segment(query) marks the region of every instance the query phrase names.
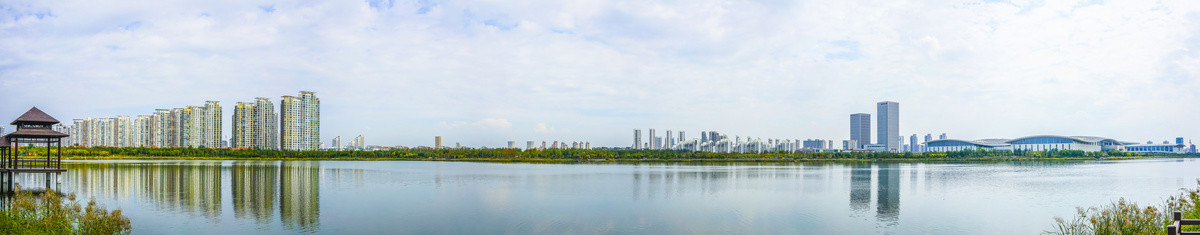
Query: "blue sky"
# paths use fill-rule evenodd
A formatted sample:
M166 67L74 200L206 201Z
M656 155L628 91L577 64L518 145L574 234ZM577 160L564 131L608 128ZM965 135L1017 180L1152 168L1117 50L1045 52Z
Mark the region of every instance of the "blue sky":
M228 117L235 102L315 91L322 100L322 140L365 134L369 144L417 146L431 144L435 135L470 146L502 146L509 140L591 141L594 146L628 146L633 128L687 131L692 138L705 129L752 137L799 139L847 139L850 113L874 113L875 101L889 100L901 103L901 134L948 133L951 137L967 139L1018 137L1037 134L1096 135L1138 142L1200 137L1200 96L1200 3L1193 1L499 1L213 1L5 1L0 3L0 116L10 120L34 105L61 119L150 114L154 109L203 104L205 100L220 100Z

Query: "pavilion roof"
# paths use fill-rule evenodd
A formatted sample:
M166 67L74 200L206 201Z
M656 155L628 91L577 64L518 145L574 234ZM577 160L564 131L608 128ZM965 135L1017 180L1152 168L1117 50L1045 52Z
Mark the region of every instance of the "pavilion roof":
M31 124L35 124L50 125L60 123L59 121L37 108L35 106L19 117L11 123L12 125Z
M3 136L7 139L8 138L57 138L68 137L69 135L55 131L51 129L45 128L23 128Z

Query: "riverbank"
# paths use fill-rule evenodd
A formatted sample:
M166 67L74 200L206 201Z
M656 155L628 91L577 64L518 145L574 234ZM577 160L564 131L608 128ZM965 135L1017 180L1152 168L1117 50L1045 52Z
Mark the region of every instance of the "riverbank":
M632 163L655 162L990 162L1015 161L1112 160L1159 157L1194 157L1198 155L1170 154L1147 154L1116 151L1087 152L1076 150L1055 150L1037 151L1015 150L977 150L971 149L962 151L913 153L903 152L829 152L787 151L752 153L725 153L673 150L607 149L523 149L507 148L485 149L460 148L450 149L415 148L372 151L366 150L331 151L327 150L310 151L210 148L82 147L62 148L63 159L74 160L113 160L122 159L145 160L284 160L431 161L499 162L540 163ZM30 156L58 155L58 149L30 148L21 148L21 155Z
M754 162L780 163L793 162L830 162L845 163L868 162L909 163L945 163L968 162L1014 162L1103 160L1125 160L1159 158L1170 158L1172 157L1149 156L1125 157L1106 157L1102 158L1082 157L1040 158L1016 157L987 157L965 158L881 158L873 159L851 158L743 158L717 159L582 159L560 158L410 158L378 158L356 157L334 157L312 158L282 157L238 157L216 156L127 156L113 155L111 156L72 156L64 157L64 160L285 160L308 161L316 160L329 161L438 161L461 162L514 163L560 163L565 164L588 163L721 163Z

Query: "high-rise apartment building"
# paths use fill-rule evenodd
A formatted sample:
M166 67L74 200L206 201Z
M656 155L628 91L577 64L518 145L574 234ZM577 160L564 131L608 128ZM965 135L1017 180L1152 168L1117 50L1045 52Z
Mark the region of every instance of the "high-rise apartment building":
M251 120L250 114L252 113L253 108L253 104L248 102L237 102L234 108L231 125L231 135L230 146L233 148L248 148L251 144L251 137L249 137L250 132Z
M210 148L218 148L222 147L221 141L223 137L222 133L223 125L222 107L218 103L218 101L206 101L206 103L199 112L200 116L199 122L200 138L198 145Z
M642 137L641 130L639 129L634 129L634 137L633 141L634 141L632 148L635 149L642 149Z
M882 145L889 151L900 151L901 140L902 138L899 133L899 106L898 102L884 101L877 104L877 124L878 144Z
M529 150L534 148L534 141L527 141L525 150Z
M674 145L674 141L673 137L672 132L671 130L666 130L664 138L665 140L662 147L664 149L669 149Z
M154 132L153 129L153 116L145 115L140 115L134 119L131 128L131 140L128 146L131 147L144 147L151 146L151 138Z
M442 148L442 137L440 136L435 136L435 143L434 148L438 149Z
M149 146L160 147L170 147L171 145L168 141L169 139L170 127L168 122L170 118L170 110L166 109L156 109L152 119L152 127Z
M942 133L939 137L939 140L944 140L948 138L946 133Z
M280 145L283 150L316 150L319 146L320 120L319 105L319 101L314 92L308 91L301 91L300 96L284 96L281 102L280 123Z
M655 129L650 128L648 132L648 138L649 144L648 149L658 149L658 143L656 140Z
M358 149L365 149L365 137L362 135L358 135L354 140L354 147Z
M344 149L342 148L340 136L336 136L336 137L332 139L332 148L338 150Z
M862 113L858 113L850 115L850 140L854 140L856 145L854 149L862 149L864 145L869 145L871 137L870 121L870 114Z
M278 149L277 127L278 119L277 119L273 103L268 99L263 97L257 97L254 103L246 102L239 102L235 108L232 120L232 126L233 134L230 142L231 147L238 148L269 149Z

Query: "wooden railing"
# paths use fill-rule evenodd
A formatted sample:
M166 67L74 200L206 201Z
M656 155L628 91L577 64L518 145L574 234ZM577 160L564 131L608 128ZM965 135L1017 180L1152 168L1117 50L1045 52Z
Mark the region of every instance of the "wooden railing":
M1172 213L1172 218L1173 222L1169 225L1168 225L1166 230L1168 235L1200 235L1200 232L1187 232L1181 231L1184 225L1200 225L1200 220L1186 220L1182 219L1182 212L1176 211Z

